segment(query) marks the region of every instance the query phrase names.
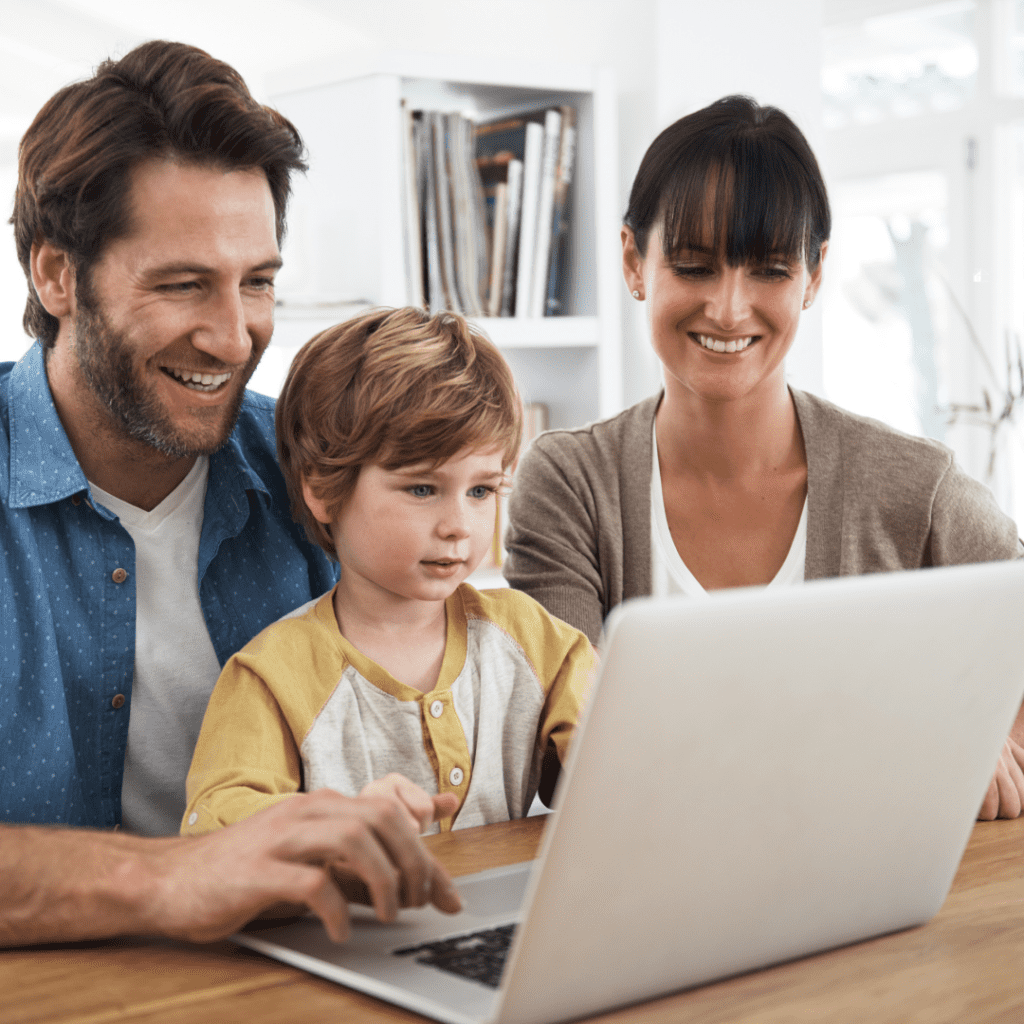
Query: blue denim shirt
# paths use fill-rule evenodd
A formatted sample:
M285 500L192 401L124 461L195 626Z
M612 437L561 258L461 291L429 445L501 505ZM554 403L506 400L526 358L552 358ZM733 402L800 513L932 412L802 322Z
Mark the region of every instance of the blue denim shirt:
M120 797L131 700L135 646L134 544L115 516L91 501L90 489L60 421L48 385L41 346L37 342L17 364L0 363L0 821L110 827L121 822ZM291 520L284 481L276 462L272 399L247 391L236 426L225 446L210 458L198 568L200 600L210 637L221 664L268 624L334 585L337 569Z

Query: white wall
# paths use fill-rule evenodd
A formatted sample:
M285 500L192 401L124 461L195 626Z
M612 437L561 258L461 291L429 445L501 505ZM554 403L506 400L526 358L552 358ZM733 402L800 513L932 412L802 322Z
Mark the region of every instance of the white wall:
M345 0L310 0L319 9L342 17L374 47L456 54L484 51L506 59L545 62L561 60L610 66L615 73L619 92L619 213L624 212L632 179L647 146L661 129L679 117L729 93L745 92L762 102L777 104L793 116L817 152L822 138L820 87L822 0L782 0L774 4L759 0L495 0L485 5L469 0L424 4L419 0L385 0L368 6ZM642 306L628 297L623 286L624 397L629 405L660 387L659 366L649 348ZM798 386L821 392L821 314L813 308L805 317L789 363L789 376Z
M619 164L617 170L619 186L618 215L624 213L633 176L644 151L657 132L657 41L659 37L659 0L493 0L485 5L473 0L447 0L427 5L418 0L385 0L365 7L345 0L311 0L320 9L341 13L374 47L442 54L486 53L508 60L603 65L613 70L618 87ZM625 402L629 405L660 387L657 368L646 341L646 332L622 283L625 355L623 366Z
M21 323L26 297L26 281L16 256L13 227L8 223L13 205L13 196L17 178L15 165L9 164L0 164L0 196L2 200L0 207L0 288L0 362L19 359L31 342L24 332Z
M790 115L806 135L815 152L821 154L823 135L820 77L821 55L822 0L784 0L774 3L757 0L657 0L656 70L654 104L658 131L680 117L723 96L738 93L748 94L760 103L778 106ZM821 394L822 388L821 310L813 308L804 315L796 343L787 361L788 376L795 385ZM626 343L635 345L635 310ZM629 356L634 364L644 358L643 351L634 350Z
M630 0L438 0L429 4L416 0L271 0L259 5L259 18L234 17L249 6L241 0L217 0L209 16L195 17L200 5L194 0L168 5L141 5L124 0L102 4L102 17L119 23L107 38L100 29L81 35L84 52L64 53L62 58L92 65L108 52L123 52L129 42L148 37L177 38L200 45L238 66L257 95L264 95L261 67L271 72L298 62L302 54L321 59L333 51L342 62L346 53L364 49L392 49L444 54L483 53L519 61L588 63L609 66L615 73L619 94L619 213L624 211L632 178L648 143L673 119L729 92L748 92L763 102L777 103L795 117L815 147L821 136L819 88L821 0ZM639 304L624 296L624 390L626 402L636 401L658 388L658 368L646 342L646 329ZM24 287L7 235L1 237L0 360L9 344L21 347L20 322ZM820 321L812 311L790 360L791 377L803 386L820 391ZM78 12L101 7L90 0L65 1ZM10 197L9 176L0 166L0 185ZM42 26L38 26L34 46L42 46ZM34 11L31 4L18 0L18 6ZM35 110L25 111L25 127Z
M267 98L261 69L274 73L308 58L321 61L329 56L343 63L346 53L378 49L440 54L484 54L521 62L597 64L613 67L620 91L621 160L618 175L622 190L653 132L653 64L651 57L656 0L490 0L485 5L476 0L376 0L259 0L254 6L244 0L216 0L212 4L183 0L167 5L142 5L128 0L53 0L52 9L68 6L78 35L61 41L62 64L50 69L45 92L18 112L0 99L0 182L8 211L12 189L7 183L17 139L43 101L65 81L84 76L90 67L109 54L119 55L139 40L153 37L178 39L198 45L237 66L258 98ZM9 226L0 235L0 275L0 360L16 357L27 345L20 327L25 284L14 258ZM27 61L46 44L46 13L35 12L30 0L13 0L22 11L27 36ZM19 79L32 81L31 64L25 64ZM0 44L8 30L0 24ZM101 22L83 16L92 12ZM309 46L300 45L304 34Z

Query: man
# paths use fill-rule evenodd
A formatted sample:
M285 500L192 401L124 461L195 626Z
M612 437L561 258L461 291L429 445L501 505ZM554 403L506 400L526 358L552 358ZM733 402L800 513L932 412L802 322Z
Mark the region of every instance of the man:
M243 391L273 331L274 289L291 172L303 168L301 139L290 122L254 101L234 69L189 46L154 41L99 67L93 78L61 90L42 108L22 142L13 222L19 257L30 284L24 326L38 341L21 361L0 371L0 820L22 824L0 830L0 942L14 943L144 932L213 939L281 900L313 907L336 937L345 931L345 906L331 866L363 878L383 918L401 903L458 906L447 877L416 838L430 818L452 812L447 799L422 797L411 812L385 795L353 800L328 792L298 796L208 840L142 838L176 834L184 805L184 780L209 693L224 661L263 627L333 585L336 571L293 522L275 456L272 401ZM24 827L32 824L124 829L119 833Z

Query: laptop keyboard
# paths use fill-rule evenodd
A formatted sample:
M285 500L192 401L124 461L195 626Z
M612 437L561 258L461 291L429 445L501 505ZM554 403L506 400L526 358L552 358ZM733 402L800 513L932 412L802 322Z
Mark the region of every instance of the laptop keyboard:
M499 988L501 976L516 926L515 923L414 946L393 950L394 955L414 956L417 963L435 967L453 974L476 981L495 989Z

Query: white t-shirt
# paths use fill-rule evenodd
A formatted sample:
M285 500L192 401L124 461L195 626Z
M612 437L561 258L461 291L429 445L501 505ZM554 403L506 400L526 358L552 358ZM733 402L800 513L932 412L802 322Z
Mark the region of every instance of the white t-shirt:
M679 554L669 530L662 489L655 431L652 448L651 493L651 538L652 596L665 596L681 594L691 597L708 597L707 592L690 571ZM807 501L805 497L800 519L791 547L783 564L767 587L798 585L804 583L807 535Z
M127 746L122 787L122 828L143 835L177 834L185 805L185 780L208 700L221 668L208 633L200 604L198 585L198 553L210 460L201 456L184 480L156 508L147 512L90 485L95 499L116 515L135 543L136 649Z

